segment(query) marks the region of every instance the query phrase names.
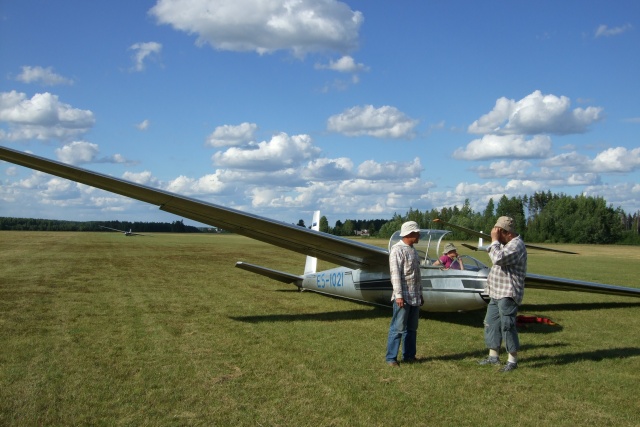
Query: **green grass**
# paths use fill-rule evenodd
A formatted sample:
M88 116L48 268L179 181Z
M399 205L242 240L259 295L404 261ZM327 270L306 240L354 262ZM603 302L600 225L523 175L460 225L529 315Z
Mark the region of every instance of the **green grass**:
M422 363L390 369L383 362L390 310L317 295L234 268L235 261L242 260L295 273L302 271L305 257L236 235L155 235L151 237L125 237L117 233L0 232L0 425L242 425L287 426L407 425L638 426L640 354L640 299L568 292L526 291L522 313L551 317L559 326L533 325L521 331L520 369L506 376L474 363L485 354L482 337L483 312L427 314L419 322L418 353ZM529 251L529 272L639 287L640 253L639 247L556 245L582 254L574 256ZM386 247L386 241L369 240Z

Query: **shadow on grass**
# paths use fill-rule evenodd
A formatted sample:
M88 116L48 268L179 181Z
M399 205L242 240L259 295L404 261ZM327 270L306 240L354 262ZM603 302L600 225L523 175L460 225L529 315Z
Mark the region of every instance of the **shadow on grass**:
M229 317L233 320L250 323L273 322L311 321L330 321L351 320L372 319L384 317L390 317L390 310L382 307L371 307L368 309L364 309L316 313L303 313L281 314L275 314L255 316L245 316Z
M586 361L599 362L604 360L621 359L640 356L640 348L634 347L617 348L555 355L545 355L530 357L523 357L522 363L528 367L536 368L565 365ZM477 349L479 350L453 354L446 354L429 357L419 357L415 363L426 363L436 361L463 361L469 359L481 359L486 357L486 349ZM549 344L534 345L530 344L520 346L520 352L525 352L529 350L549 348L558 348L570 346L566 343L553 343Z
M585 352L571 353L549 356L539 356L526 359L528 367L538 368L553 365L565 365L579 362L588 361L599 362L608 359L623 359L631 357L640 356L640 348L634 347L624 347L622 348L617 348L589 351Z
M640 302L629 302L625 303L607 302L601 303L568 303L546 304L523 304L520 311L573 311L596 310L609 309L632 308L636 308L640 307Z
M435 361L462 361L470 358L479 360L487 356L487 349L479 349L474 351L452 354L446 354L429 357L419 357L415 363L425 363ZM530 344L520 346L520 352L532 349L565 347L569 345L565 343L551 343L549 344L534 345Z

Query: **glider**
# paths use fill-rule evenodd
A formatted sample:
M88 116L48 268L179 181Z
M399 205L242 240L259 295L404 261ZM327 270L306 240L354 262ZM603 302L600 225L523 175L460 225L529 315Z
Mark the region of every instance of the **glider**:
M388 250L400 237L397 231L391 238L387 249L320 232L317 226L318 220L314 218L314 228L310 229L164 191L0 146L0 159L158 206L162 210L308 256L303 275L297 275L239 261L236 267L279 281L293 284L301 289L390 307L392 289L389 275ZM490 298L483 292L489 268L479 260L464 255L465 270L444 270L430 265L439 256L442 239L451 232L446 230L422 229L420 243L416 247L422 258L423 310L446 312L467 311L485 308ZM546 276L527 274L525 287L554 290L590 292L640 298L640 289ZM326 271L316 271L316 257L340 266Z

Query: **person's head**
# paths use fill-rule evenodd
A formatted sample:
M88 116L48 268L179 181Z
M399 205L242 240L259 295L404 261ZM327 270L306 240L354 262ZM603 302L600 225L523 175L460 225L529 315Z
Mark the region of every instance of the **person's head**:
M405 243L411 245L418 242L420 237L420 229L418 224L414 221L409 221L402 224L400 232L400 235Z
M444 248L444 254L448 256L452 259L456 258L458 256L457 251L457 249L454 244L450 243L447 243Z
M508 242L518 235L515 230L515 222L513 218L506 216L501 216L497 221L494 227L500 228L499 239L500 243L504 244Z

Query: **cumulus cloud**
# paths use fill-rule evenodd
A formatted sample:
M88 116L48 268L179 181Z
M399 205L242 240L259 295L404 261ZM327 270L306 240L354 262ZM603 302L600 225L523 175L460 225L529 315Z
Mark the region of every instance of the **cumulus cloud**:
M323 158L310 161L300 172L301 177L307 180L317 180L330 181L350 179L353 175L353 162L347 158L340 158L334 159Z
M214 164L221 167L228 168L260 170L276 170L298 165L302 161L309 160L318 156L320 152L320 148L313 146L310 135L296 135L290 136L285 133L274 135L270 141L263 141L246 148L236 147L232 147L222 152L215 153L212 158Z
M9 132L2 131L2 139L13 140L25 140L32 139L45 140L55 138L64 140L74 138L87 132L96 123L92 111L76 109L67 104L60 102L57 96L47 92L35 94L30 100L26 94L14 91L0 93L0 121L8 124Z
M119 154L109 157L98 158L99 148L97 144L91 143L84 141L74 141L55 150L56 155L61 162L72 164L99 163L130 163L124 157Z
M376 108L371 105L364 106L356 106L349 109L340 114L332 116L328 119L327 129L331 131L341 133L350 136L361 136L366 135L381 138L410 138L414 136L414 129L419 121L410 118L395 107L387 106Z
M254 51L260 54L270 53L279 50L289 50L300 57L309 52L320 51L349 51L357 47L359 29L363 21L362 13L351 10L347 4L336 0L237 0L233 1L215 0L183 0L178 2L170 0L159 0L148 12L161 24L171 25L176 30L196 35L198 45L210 44L214 49L236 51Z
M541 166L557 168L567 171L603 173L627 173L640 169L640 148L628 149L624 147L614 147L605 150L599 153L592 159L587 156L575 152L565 153L549 158L541 162Z
M139 184L154 187L158 187L160 184L159 180L153 176L151 172L147 171L139 172L132 172L128 171L123 174L123 179Z
M475 170L481 178L485 179L506 178L522 178L527 176L527 171L531 166L531 162L520 160L516 160L512 161L505 161L493 162L488 166L482 166L475 168Z
M596 38L603 37L609 37L619 35L623 33L632 29L634 27L630 23L620 26L611 28L603 24L598 26L598 28L596 29L594 37Z
M253 140L257 125L253 123L244 122L239 125L228 125L218 126L207 138L205 145L213 147L225 147L245 145Z
M133 70L136 71L143 71L145 68L145 61L149 59L158 59L162 50L162 44L155 42L142 42L140 43L136 43L130 46L129 49L134 51L133 59L134 63Z
M352 57L347 55L342 57L336 61L331 60L329 64L316 64L315 67L317 69L326 69L343 73L357 73L370 70L368 69L370 68L361 63L356 63Z
M55 150L59 160L65 163L72 164L91 163L95 158L99 151L98 145L96 144L83 141L75 141L71 143Z
M22 66L22 71L16 78L16 80L26 83L39 83L46 86L63 85L73 85L73 80L64 77L55 73L51 67L44 68L40 66L30 67L32 66Z
M598 154L594 159L591 165L591 170L597 172L629 172L640 169L640 148L635 148L630 150L624 147L616 147L614 148L610 148Z
M558 97L554 95L544 95L539 91L535 91L519 101L502 97L497 100L493 110L472 123L467 130L471 133L480 134L513 135L518 134L530 135L541 134L554 134L561 135L583 133L587 131L589 125L603 119L603 109L599 107L593 107L570 109L570 99L564 96Z
M368 160L362 163L358 168L358 177L360 178L372 180L389 180L418 178L424 169L421 164L420 159L416 157L412 162L388 162L380 163L373 160Z
M504 158L544 158L549 156L551 152L551 139L545 135L537 135L528 140L523 135L486 135L479 139L474 140L468 144L466 148L459 148L453 152L453 158L465 160L478 160Z

